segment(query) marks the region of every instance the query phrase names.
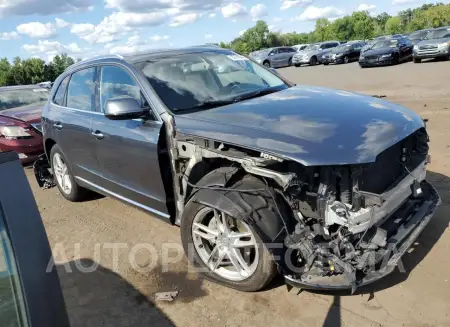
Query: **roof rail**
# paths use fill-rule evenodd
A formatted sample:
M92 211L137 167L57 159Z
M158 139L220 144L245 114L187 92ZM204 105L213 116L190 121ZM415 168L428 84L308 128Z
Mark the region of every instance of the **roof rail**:
M87 62L90 62L95 60L106 59L124 59L123 56L116 54L107 54L103 55L100 55L92 57L82 60L79 62L77 62L66 68L66 70L71 69Z

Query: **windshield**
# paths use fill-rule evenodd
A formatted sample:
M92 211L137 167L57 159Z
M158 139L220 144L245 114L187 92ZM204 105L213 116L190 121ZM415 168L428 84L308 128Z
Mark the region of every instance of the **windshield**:
M207 104L215 103L219 106L231 102L240 101L254 92L261 94L268 91L275 92L288 87L279 77L245 57L226 50L210 52L192 53L156 59L138 63L136 67L142 71L160 98L171 111L175 112L203 107Z
M346 44L344 45L340 45L333 49L333 52L340 52L348 50L350 47L351 49L352 44Z
M419 31L411 33L408 37L410 40L416 40L421 39L427 35L428 33L428 31Z
M3 110L25 106L30 105L36 105L45 103L48 100L49 90L42 88L37 88L35 89L19 89L3 91L0 90L0 111Z
M266 49L253 52L251 55L254 56L260 56L267 55L272 49L271 47L270 49Z
M438 39L446 37L450 37L450 29L437 29L439 30L434 30L429 32L426 37L426 39Z
M371 49L377 49L390 47L388 48L396 48L398 43L398 40L388 40L384 41L378 42L373 45Z
M317 50L321 47L320 46L319 44L312 44L314 45L309 45L309 46L304 49L306 50Z

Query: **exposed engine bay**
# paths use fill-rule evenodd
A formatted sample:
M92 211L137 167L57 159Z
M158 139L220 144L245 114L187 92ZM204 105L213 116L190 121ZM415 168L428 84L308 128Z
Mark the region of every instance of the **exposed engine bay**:
M293 226L286 234L284 241L286 255L278 263L288 283L304 288L349 289L353 291L360 285L379 278L392 271L401 255L409 246L412 241L411 232L419 233L427 223L424 218L435 209L440 200L434 188L425 181L428 159L428 136L423 128L381 153L375 163L335 166L304 166L296 162L281 159L268 154L243 150L215 142L181 136L176 139L177 155L174 171L178 178L180 192L184 195L177 200L177 211L181 212L190 189L197 181L195 168L206 162L210 164L225 159L233 162L249 173L270 181L273 189L288 205L292 213L292 217L281 217L288 220L285 225Z

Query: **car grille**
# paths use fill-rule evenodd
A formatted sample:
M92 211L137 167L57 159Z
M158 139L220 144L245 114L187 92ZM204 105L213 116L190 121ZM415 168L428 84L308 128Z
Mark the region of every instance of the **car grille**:
M368 60L377 60L378 58L378 56L373 55L371 56L365 56L365 59Z
M379 155L374 163L367 164L364 168L361 174L357 177L359 189L363 191L380 194L386 191L397 182L402 179L410 172L417 168L421 163L427 159L428 149L428 137L424 129L421 129L384 151Z
M436 45L423 45L418 48L421 50L427 50L436 49L439 47Z

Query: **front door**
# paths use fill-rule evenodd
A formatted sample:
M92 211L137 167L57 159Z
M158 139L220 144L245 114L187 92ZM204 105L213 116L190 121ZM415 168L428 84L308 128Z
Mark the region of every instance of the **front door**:
M91 127L96 139L96 156L102 171L102 182L101 187L113 195L142 208L168 218L168 212L166 202L166 197L160 169L170 169L170 167L160 167L158 152L158 142L161 130L162 124L155 116L151 115L146 119L110 120L102 114L93 117ZM106 101L118 97L128 96L134 98L144 107L148 107L148 103L142 95L140 88L132 76L122 67L111 65L101 66L100 81L100 105L103 111Z
M92 67L77 71L72 74L68 83L64 80L61 84L50 107L49 113L51 128L56 142L61 149L75 177L84 179L94 183L98 183L99 166L95 156L95 141L92 137L91 132L91 120L93 116L97 115L95 99L95 83L97 71L97 67Z

